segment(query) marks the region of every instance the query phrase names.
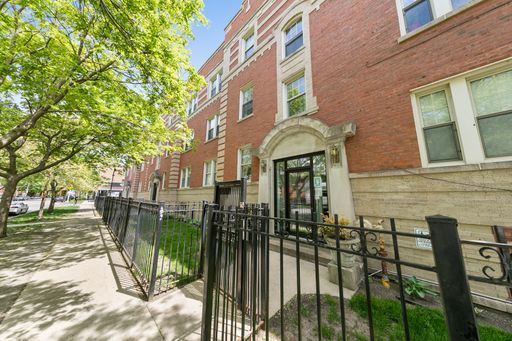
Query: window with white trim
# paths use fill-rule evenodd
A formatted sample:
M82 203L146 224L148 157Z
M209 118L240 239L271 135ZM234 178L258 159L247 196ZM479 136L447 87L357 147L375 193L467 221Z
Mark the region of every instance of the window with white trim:
M249 180L251 179L252 171L252 157L250 148L241 148L243 149L239 149L239 178L246 178Z
M240 113L239 118L241 119L245 118L249 116L253 113L253 87L251 86L241 90L240 95Z
M487 68L468 72L462 75L452 77L443 84L439 84L427 91L420 90L413 95L413 104L415 108L415 119L419 141L421 158L424 166L440 166L466 163L470 164L503 161L512 161L512 103L512 70L509 63L507 68L494 65Z
M191 167L185 167L187 168L182 168L181 172L180 181L180 188L189 188L190 186Z
M190 116L197 110L198 106L198 99L197 94L192 100L187 103L187 116Z
M256 43L254 30L251 31L251 32L246 35L243 39L242 45L243 49L243 57L242 55L243 60L247 60L249 58L253 55L256 49Z
M304 112L306 108L305 76L302 75L285 84L286 100L286 108L287 116L290 117L300 114Z
M397 5L404 21L399 23L401 23L402 34L406 34L426 25L435 19L443 16L450 12L455 10L475 0L397 0Z
M165 190L166 188L166 173L165 171L162 175L161 188L161 190Z
M215 96L216 95L221 91L222 79L222 72L220 72L218 73L210 79L210 98Z
M192 149L193 143L195 136L195 132L196 131L192 130L191 135L184 143L183 148L184 152L188 151Z
M215 184L216 176L216 160L211 160L204 163L204 169L203 186L212 186Z
M512 156L512 69L504 72L499 73L471 81L470 86L475 112L477 123L485 154L488 158L508 156Z
M452 117L452 111L447 92L445 89L442 89L419 97L419 105L426 148L429 162L440 162L447 161L462 160L461 151L459 145L459 140L455 122Z
M207 120L207 122L206 141L209 141L217 137L219 133L219 124L218 126L219 117L220 116L216 115L215 116Z
M300 17L288 25L284 32L284 54L285 58L291 55L304 45L303 32L302 18Z

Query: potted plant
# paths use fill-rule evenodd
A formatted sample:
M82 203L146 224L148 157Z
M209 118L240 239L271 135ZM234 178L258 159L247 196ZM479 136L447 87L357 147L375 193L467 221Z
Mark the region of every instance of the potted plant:
M355 252L360 251L360 240L357 232L353 232L349 229L340 227L338 230L334 224L335 222L334 216L328 214L323 216L324 223L329 224L328 226L322 226L320 230L326 243L332 248L336 248L336 234L338 231L340 249ZM340 252L341 264L344 267L352 267L358 258L356 255L348 253L342 251ZM344 226L348 226L350 222L345 216L339 216L338 225ZM337 251L331 249L331 259L334 264L337 265Z

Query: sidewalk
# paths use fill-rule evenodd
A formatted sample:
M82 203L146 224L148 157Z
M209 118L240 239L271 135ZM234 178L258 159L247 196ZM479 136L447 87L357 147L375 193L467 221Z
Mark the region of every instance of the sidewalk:
M200 339L202 282L197 282L156 299L150 303L143 301L139 290L107 230L100 226L98 218L94 217L91 203L84 203L74 219L59 223L49 224L34 232L18 234L0 241L0 340L171 340L182 339L187 340Z

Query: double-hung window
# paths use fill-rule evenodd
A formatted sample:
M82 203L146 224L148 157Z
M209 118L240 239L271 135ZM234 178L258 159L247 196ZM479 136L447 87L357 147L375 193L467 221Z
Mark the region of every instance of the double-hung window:
M252 157L251 152L249 148L243 148L239 150L239 170L240 178L246 178L250 180L252 172Z
M427 153L429 162L440 162L447 161L462 160L462 158L456 126L451 111L452 111L450 101L446 90L444 89L419 97L419 104Z
M252 32L247 35L243 40L243 45L244 57L243 55L244 60L245 60L249 58L254 54L255 50L255 35L253 30Z
M191 101L187 103L187 115L190 116L197 110L198 104L198 99L196 95Z
M218 115L215 115L215 116L207 120L207 126L206 141L207 141L211 140L217 137L219 132L219 127L218 123L219 119Z
M240 119L242 119L249 116L253 113L253 89L254 88L250 87L241 91L241 104Z
M184 143L183 148L184 151L188 151L192 149L193 142L195 137L195 132L196 131L192 130L191 135L188 139L186 139Z
M220 72L218 73L210 79L210 97L213 97L218 94L221 90L222 77L222 73Z
M405 27L402 28L402 33L409 33L433 21L435 19L441 17L475 0L397 0L399 9L402 13L404 19L403 23Z
M206 186L212 186L215 184L216 174L216 160L212 160L204 163L204 174L203 185Z
M499 73L475 80L470 82L470 86L474 107L475 114L484 151L486 158L497 157L512 156L512 69L504 72Z
M304 75L303 75L288 83L284 85L285 87L287 102L287 109L288 117L292 117L305 111L306 107L305 81Z
M430 0L401 0L402 2L403 13L405 21L406 32L410 32L432 21L433 19L433 15Z
M190 183L191 169L190 167L186 167L181 170L180 184L180 188L188 188L190 187Z
M288 57L302 47L304 43L303 38L303 34L302 19L300 18L295 21L290 25L288 27L285 31L285 57Z

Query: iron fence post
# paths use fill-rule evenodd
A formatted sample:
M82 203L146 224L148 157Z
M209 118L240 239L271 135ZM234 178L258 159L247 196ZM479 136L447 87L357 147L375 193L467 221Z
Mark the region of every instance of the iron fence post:
M140 236L141 220L141 215L142 203L143 202L139 201L137 211L137 223L135 231L134 242L132 256L131 264L130 266L132 269L136 260L138 244Z
M211 340L212 321L213 303L213 294L215 282L216 268L215 270L216 262L215 256L216 250L216 246L217 228L214 219L214 211L213 213L214 206L208 206L208 216L207 214L208 228L206 238L206 259L204 273L204 284L203 305L202 322L201 341L207 341Z
M158 269L158 263L160 243L163 219L165 208L165 204L163 203L158 204L157 221L153 243L153 251L150 281L148 291L148 301L152 299L154 295L156 280Z
M457 220L453 218L438 215L426 217L429 227L439 286L450 338L452 340L479 340L478 330L463 258L462 250L457 228Z
M203 276L204 274L204 264L206 236L207 226L206 222L207 224L208 202L203 200L202 205L201 230L200 254L199 275Z

